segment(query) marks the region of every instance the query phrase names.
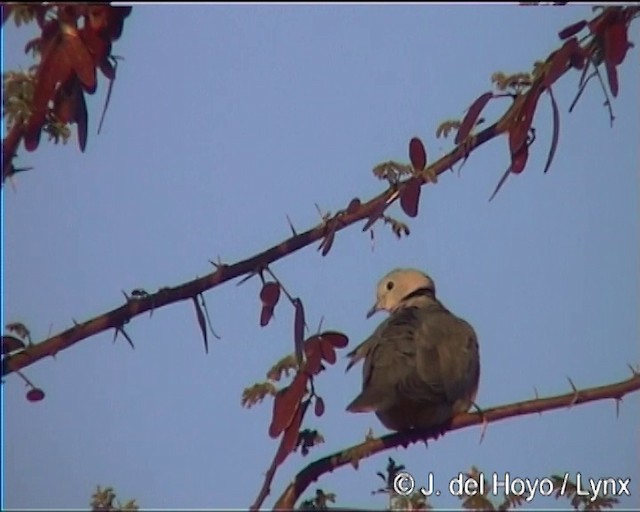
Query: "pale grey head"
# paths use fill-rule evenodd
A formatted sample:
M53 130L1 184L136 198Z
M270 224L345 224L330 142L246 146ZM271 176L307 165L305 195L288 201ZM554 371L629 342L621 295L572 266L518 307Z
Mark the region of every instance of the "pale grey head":
M416 269L404 268L399 268L393 270L387 274L379 281L376 291L376 301L372 308L367 312L367 319L378 311L383 311L393 312L405 306L417 294L431 294L435 299L435 282L425 273Z

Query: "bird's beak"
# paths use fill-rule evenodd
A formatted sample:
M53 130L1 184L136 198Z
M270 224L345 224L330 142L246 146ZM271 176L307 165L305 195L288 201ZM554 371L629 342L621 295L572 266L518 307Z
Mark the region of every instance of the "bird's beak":
M366 315L366 318L370 318L372 316L378 311L379 311L379 307L378 307L377 303L370 308Z

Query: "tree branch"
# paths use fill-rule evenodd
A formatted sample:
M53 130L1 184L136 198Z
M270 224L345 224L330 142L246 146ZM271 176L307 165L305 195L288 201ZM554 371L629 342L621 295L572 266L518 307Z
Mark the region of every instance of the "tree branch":
M405 448L413 443L435 439L443 433L440 429L416 429L408 431L394 433L370 440L334 453L311 463L299 472L274 505L274 510L287 509L291 510L307 487L324 474L351 463L357 467L358 461L383 451L401 446ZM493 422L512 417L528 415L600 400L611 399L619 401L627 394L640 390L640 374L633 370L633 376L626 380L603 386L573 391L563 395L526 401L500 406L477 413L467 413L456 416L447 431L452 431L488 422Z
M79 324L36 344L30 345L22 351L2 358L2 377L48 356L52 356L84 339L110 329L122 329L124 324L141 314L172 303L190 299L227 281L259 270L312 243L335 233L365 218L371 218L365 227L372 224L372 218L380 216L384 206L397 200L408 185L415 186L416 180L421 186L430 182L431 177L442 174L460 160L467 159L471 152L488 141L512 129L512 124L519 114L519 110L530 92L540 94L548 74L544 72L538 74L527 93L521 93L497 122L475 135L470 135L446 155L405 181L394 185L368 201L353 208L345 209L326 219L319 225L301 234L293 236L252 257L231 265L218 265L216 271L203 277L172 287L162 288L155 293L128 299L124 305ZM590 38L582 50L590 56L600 50L598 38ZM571 65L568 61L558 70L553 70L554 81L571 69ZM640 10L637 6L622 8L630 20ZM548 55L546 62L550 64L557 50Z
M325 236L328 224L336 232L370 216L391 197L395 196L392 202L398 199L394 191L401 191L406 185L406 181L395 187L390 187L352 212L340 211L323 223L303 233L291 237L254 256L230 265L220 264L215 272L171 288L162 288L155 293L129 299L124 305L72 327L41 342L29 346L24 350L3 360L2 376L23 368L47 356L52 356L82 340L107 330L121 327L135 317L149 311L177 302L190 299L227 281L256 271L288 255L321 239ZM460 145L431 165L428 169L437 174L441 174L467 155L471 151L500 134L496 130L497 122L476 135L464 144Z

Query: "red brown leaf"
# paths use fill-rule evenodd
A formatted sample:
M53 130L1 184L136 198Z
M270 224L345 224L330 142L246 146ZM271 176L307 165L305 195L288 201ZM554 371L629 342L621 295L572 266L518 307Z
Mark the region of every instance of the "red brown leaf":
M302 366L303 360L304 329L305 327L305 317L304 306L299 298L295 298L293 301L295 309L294 326L294 344L296 359L299 366Z
M348 337L344 334L332 331L327 331L320 335L324 340L328 340L335 348L345 348L348 344Z
M604 33L604 61L616 66L622 63L629 47L627 28L624 20L620 20L613 23L607 27Z
M322 358L330 364L334 364L336 361L336 355L335 350L332 344L327 340L321 337L319 344L320 351Z
M44 399L45 395L44 391L38 388L33 388L28 391L26 395L27 400L31 402L36 402L40 401Z
M273 409L272 420L269 430L270 437L277 438L291 423L300 406L303 397L306 390L307 376L302 372L298 372L290 385L278 391L275 396Z
M275 457L275 465L281 465L291 452L295 449L298 443L299 433L303 418L309 403L308 401L298 408L290 424L286 429Z
M266 282L263 286L260 292L260 298L264 306L274 306L278 303L280 296L280 287L278 283L274 282Z
M79 79L84 89L91 94L96 91L96 69L94 61L91 55L79 35L76 29L67 25L62 25L62 51L64 51L72 67Z
M411 178L407 183L402 192L400 198L400 204L405 213L410 217L416 217L418 213L418 209L421 189L421 181L416 178Z
M323 251L321 253L323 257L327 255L331 248L333 244L335 237L335 230L330 228L329 229L322 241L319 247Z
M528 145L524 145L520 151L514 155L512 155L512 159L510 171L513 173L517 174L521 173L524 169L528 158Z
M84 94L81 88L77 88L75 96L76 104L76 111L75 120L77 124L79 147L83 153L85 150L87 141L88 123L88 117Z
M587 24L586 20L582 20L566 27L560 31L558 35L559 35L560 39L566 39L576 34L584 28Z
M550 167L556 151L558 143L559 137L559 109L551 88L548 88L548 94L549 94L552 106L553 118L553 126L552 139L550 148L548 156L544 169L544 173L546 173Z
M469 108L465 116L462 121L454 140L455 144L459 144L468 137L482 111L488 102L493 96L493 92L486 92L476 99Z
M310 375L317 375L321 370L322 365L321 363L322 355L320 338L317 336L308 339L304 344L304 351L306 358L304 369Z
M562 47L558 51L554 52L550 58L549 66L543 80L543 87L548 87L557 81L560 76L564 73L568 66L572 55L575 52L576 46L579 46L576 39L572 38L564 43Z
M512 121L512 125L509 130L509 144L511 156L518 153L522 148L526 142L528 134L532 124L535 111L542 89L540 83L528 92L517 114Z
M419 172L425 169L427 161L427 157L425 148L422 142L419 138L415 137L411 139L409 146L409 152L410 160L414 169Z
M273 306L263 305L261 309L260 320L260 326L263 327L267 325L273 316L274 312L274 310Z
M2 338L2 355L5 355L12 352L26 348L24 342L13 336L3 335Z
M324 414L325 410L325 406L324 402L322 398L318 396L315 401L314 408L315 416L320 417Z
M605 62L605 66L606 68L608 81L612 95L615 97L617 97L619 89L619 85L618 81L617 70L615 66L609 62Z

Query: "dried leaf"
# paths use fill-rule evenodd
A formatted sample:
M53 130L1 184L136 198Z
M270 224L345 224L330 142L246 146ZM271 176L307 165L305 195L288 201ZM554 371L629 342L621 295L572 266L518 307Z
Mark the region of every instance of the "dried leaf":
M415 171L420 172L425 168L427 161L427 157L425 148L422 142L419 138L415 137L410 140L409 148L409 152L410 160Z
M300 406L301 401L306 391L307 375L303 372L298 372L290 385L282 389L277 392L274 400L272 420L269 430L270 437L277 438L291 423Z
M558 35L559 35L560 39L566 39L576 34L584 28L587 24L586 20L582 20L566 27L560 31Z
M298 443L299 432L304 414L309 403L308 401L298 408L290 424L286 429L277 453L275 457L275 464L278 465L282 464L289 454L294 450Z
M330 227L322 241L319 247L323 251L321 253L323 257L327 255L331 248L333 244L335 236L335 230Z
M295 298L293 301L295 309L294 328L294 344L296 357L299 367L301 367L303 362L303 346L304 338L305 318L305 314L303 304L299 298Z
M206 326L205 318L200 306L197 300L197 296L194 296L193 299L194 306L195 306L198 323L204 340L205 352L208 353L208 336Z
M558 143L559 135L559 109L551 88L549 88L548 91L550 98L552 106L553 118L553 126L552 139L550 148L548 156L544 169L545 174L549 169L556 151Z
M280 296L281 289L277 282L265 282L260 292L260 299L264 306L270 306L274 307L278 303Z
M13 336L3 335L2 338L2 356L12 352L26 348L24 342Z
M418 213L418 209L421 189L421 180L412 177L406 184L401 194L400 201L401 206L405 213L410 217L416 217Z
M325 406L324 402L322 398L318 396L315 401L314 408L315 416L320 417L324 414L325 410Z
M488 102L493 96L493 92L486 92L476 99L469 108L459 128L454 141L456 145L460 143L467 138L474 126L480 114Z

